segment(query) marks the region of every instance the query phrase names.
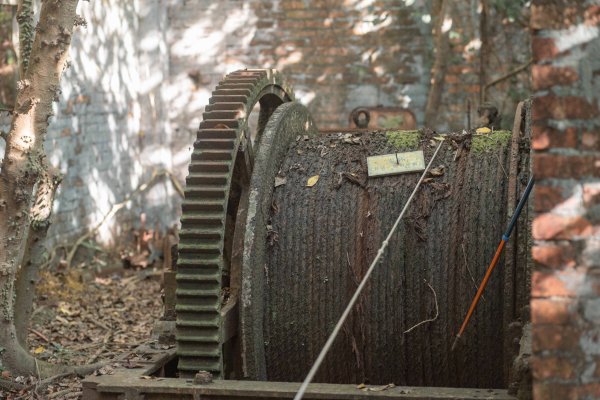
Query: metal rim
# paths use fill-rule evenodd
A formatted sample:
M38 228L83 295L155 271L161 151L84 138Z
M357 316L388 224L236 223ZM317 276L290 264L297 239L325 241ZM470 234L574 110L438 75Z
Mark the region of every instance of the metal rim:
M238 251L235 235L237 221L243 221L244 201L253 165L252 139L248 128L248 118L257 102L261 105L256 136L256 143L270 116L279 105L293 100L293 93L280 74L272 69L255 70L242 70L231 73L221 81L213 92L199 128L186 181L185 198L182 207L181 227L176 279L176 313L178 368L181 376L192 376L200 370L211 372L217 379L225 377L224 360L231 355L224 354L224 344L232 335L226 332L228 326L223 317L223 311L230 308L222 305L225 294L235 298L236 293L230 293L231 288L239 287L236 258Z

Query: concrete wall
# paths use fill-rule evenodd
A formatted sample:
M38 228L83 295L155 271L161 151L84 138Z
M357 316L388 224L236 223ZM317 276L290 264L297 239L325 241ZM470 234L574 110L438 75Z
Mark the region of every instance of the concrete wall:
M532 277L533 369L535 399L600 399L600 3L596 1L558 1L550 2L538 0L533 4L532 15L533 36L532 46L535 63L532 74L535 97L533 103L533 164L537 185L535 189L535 206L536 216L533 222L534 247L531 251L536 267Z

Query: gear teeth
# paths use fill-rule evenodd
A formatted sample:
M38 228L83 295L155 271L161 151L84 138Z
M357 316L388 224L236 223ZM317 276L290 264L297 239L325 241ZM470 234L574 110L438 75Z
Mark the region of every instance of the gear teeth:
M222 277L226 270L223 256L225 227L230 186L242 128L247 126L247 115L264 93L279 93L283 102L293 99L279 75L274 75L274 70L241 70L230 74L218 84L209 101L200 124L191 158L182 208L180 239L176 278L177 283L176 298L178 358L178 369L182 377L190 377L200 370L210 371L218 380L223 374L221 302L222 298Z
M222 110L220 111L231 110L245 110L246 106L245 103L239 102L222 102L220 103L214 104L210 104L205 107L205 112L217 111ZM255 85L246 84L242 84L245 85L249 85L252 87Z

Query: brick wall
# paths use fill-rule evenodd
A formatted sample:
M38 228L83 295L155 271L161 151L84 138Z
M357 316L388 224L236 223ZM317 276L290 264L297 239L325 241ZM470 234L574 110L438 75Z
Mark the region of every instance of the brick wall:
M538 399L600 399L600 1L533 1L531 21L533 29L532 46L534 61L532 83L535 93L532 111L533 135L533 167L537 183L534 196L535 216L532 227L534 243L532 254L535 264L532 280L532 299L534 396Z
M348 125L348 114L354 107L379 105L408 107L416 116L418 126L424 126L424 113L430 82L430 70L433 59L432 43L432 2L424 0L369 0L365 1L329 0L254 0L250 1L227 0L217 3L210 1L178 2L169 7L171 66L174 99L184 105L174 121L174 129L195 129L211 90L226 72L245 67L275 67L283 71L293 84L301 101L307 105L321 128L344 127ZM475 125L479 93L480 72L479 63L481 13L478 0L451 2L447 30L451 47L441 103L437 111L440 116L435 127L441 129L464 129L467 123L467 98L471 101L471 119ZM488 17L488 31L491 61L486 67L486 82L501 76L529 59L527 31L491 7ZM517 101L527 97L527 71L491 88L487 99L493 101L506 116L505 126L510 126Z
M179 165L175 165L177 152L189 143L174 144L166 120L162 82L168 78L168 63L164 36L167 32L165 7L160 0L137 2L110 0L101 2L80 2L78 12L87 20L87 27L77 29L73 37L70 68L66 70L62 80L60 100L54 107L55 116L51 119L45 146L52 164L65 175L55 202L53 224L48 235L52 243L62 242L80 234L98 223L114 204L120 202L140 184L148 179L155 168L183 170L187 164L187 156L182 157ZM176 221L175 202L179 200L170 184L164 180L146 194L135 198L117 217L105 224L99 232L98 240L111 245L119 234L127 231L139 218L140 213L145 212L149 215L148 224L171 224ZM0 129L7 129L10 120L4 115L0 120ZM4 151L0 142L0 159Z
M428 87L431 43L428 24L422 22L422 16L427 14L424 0L408 1L366 1L354 4L341 0L322 0L238 1L228 0L217 3L211 1L181 2L173 5L169 11L171 30L171 72L177 86L173 91L193 101L186 103L183 116L193 115L193 119L177 118L176 125L195 129L203 106L216 83L228 72L245 67L275 67L282 71L292 83L298 96L309 108L322 128L348 126L348 114L355 106L407 106L416 114L419 125L423 125L423 115Z
M203 110L216 84L227 72L246 67L276 67L285 73L295 88L299 99L307 104L321 128L348 126L348 113L357 106L407 106L415 115L419 126L424 126L424 110L430 83L430 67L433 59L431 29L431 0L266 0L178 1L152 0L140 2L108 0L101 2L80 2L80 13L88 20L88 28L77 29L72 46L72 65L61 82L62 94L51 123L46 145L51 161L66 174L56 202L55 219L50 235L54 241L69 239L99 221L115 202L119 202L158 167L170 168L183 180L186 174L190 151ZM471 99L473 121L477 104L479 23L478 0L453 2L449 31L452 51L439 114L439 128L463 129L466 124L466 98ZM100 233L104 241L124 230L143 212L149 214L149 224L169 225L178 220L179 200L168 182L163 182L150 193L135 201ZM495 36L497 53L488 74L490 79L500 76L522 61L511 45L525 47L526 36L506 36L502 21ZM501 86L497 103L508 109L512 107L506 99L506 86ZM0 129L8 122L0 116Z

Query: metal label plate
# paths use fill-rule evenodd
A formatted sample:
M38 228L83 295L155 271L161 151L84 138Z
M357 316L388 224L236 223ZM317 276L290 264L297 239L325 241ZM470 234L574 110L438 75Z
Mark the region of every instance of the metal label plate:
M371 177L386 176L411 172L423 171L425 168L424 155L422 150L417 151L390 154L367 157L368 172L368 176Z

